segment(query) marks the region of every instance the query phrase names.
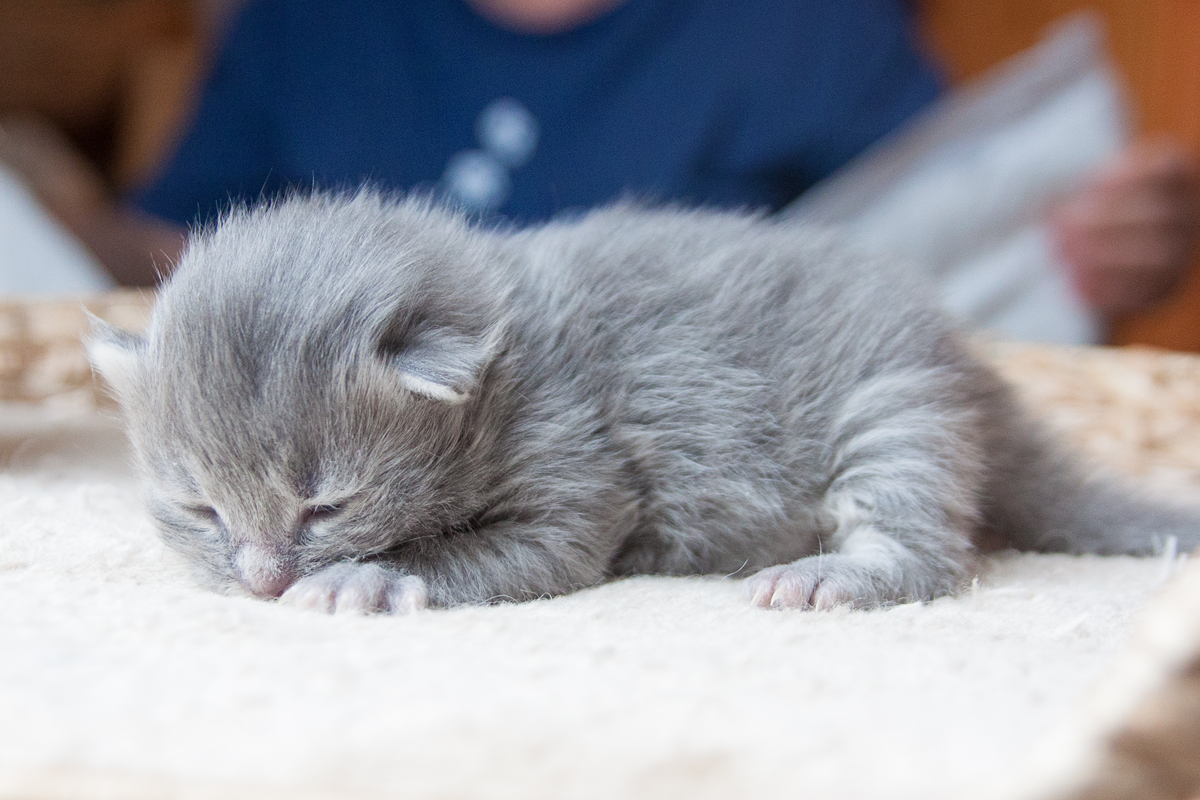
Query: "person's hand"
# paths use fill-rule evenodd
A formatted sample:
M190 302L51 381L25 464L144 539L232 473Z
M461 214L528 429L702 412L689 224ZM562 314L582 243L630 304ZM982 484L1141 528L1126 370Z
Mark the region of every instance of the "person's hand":
M1195 159L1180 145L1169 140L1153 140L1132 145L1098 170L1086 186L1056 208L1049 219L1056 248L1066 262L1072 282L1087 303L1100 312L1112 316L1144 310L1166 299L1180 282L1194 258L1200 214L1200 183Z

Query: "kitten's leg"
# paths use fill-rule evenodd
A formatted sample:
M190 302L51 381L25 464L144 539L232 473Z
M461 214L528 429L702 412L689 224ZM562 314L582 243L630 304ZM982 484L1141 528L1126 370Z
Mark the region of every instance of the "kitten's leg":
M823 552L788 564L767 568L747 579L746 590L753 603L763 607L824 608L841 603L862 606L927 599L950 592L967 576L971 554L970 535L978 521L978 493L984 471L977 441L978 417L967 391L938 369L905 371L879 377L859 388L846 402L832 427L833 462L824 502L838 524L833 536L821 543Z
M496 522L476 530L414 540L369 562L340 562L299 580L281 596L280 603L331 613L402 613L432 605L441 606L528 599L559 594L593 585L604 578L603 568L616 545L601 543L577 517L565 516L555 524L554 513L549 512L537 523Z
M413 541L384 556L402 572L421 576L427 585L430 605L445 606L503 601L521 601L566 593L594 585L605 578L605 568L619 540L611 529L580 514L571 514L560 509L547 509L533 515L536 521L522 522L504 520L483 525L480 529Z
M330 613L347 614L366 614L380 612L405 613L425 608L428 602L428 594L424 583L419 577L399 573L374 563L341 562L300 579L281 596L280 602L297 607Z

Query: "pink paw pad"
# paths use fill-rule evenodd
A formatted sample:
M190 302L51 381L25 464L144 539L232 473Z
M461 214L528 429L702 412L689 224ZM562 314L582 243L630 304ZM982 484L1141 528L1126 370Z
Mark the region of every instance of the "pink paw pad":
M745 579L744 592L752 604L764 608L784 608L825 610L841 605L868 606L886 602L892 598L882 596L877 586L863 570L845 562L846 556L813 556L788 564L767 568Z
M424 582L419 577L399 574L372 563L351 563L347 562L331 566L299 580L281 596L280 602L298 608L337 614L407 613L427 607L428 602L427 593Z

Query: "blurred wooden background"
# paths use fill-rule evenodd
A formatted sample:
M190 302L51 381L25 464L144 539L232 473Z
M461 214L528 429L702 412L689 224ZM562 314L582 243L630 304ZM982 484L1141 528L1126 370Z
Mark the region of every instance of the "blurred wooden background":
M192 80L199 70L197 24L188 0L0 0L0 111L35 111L59 125L119 188L129 187L145 177L165 154L191 96Z
M187 122L195 87L204 67L207 46L239 0L0 0L0 111L35 110L59 124L103 170L116 189L126 189L149 179ZM1089 7L1100 11L1109 25L1112 51L1132 92L1141 133L1172 133L1200 154L1200 0L914 0L926 37L954 79L969 78L1035 42L1046 25L1066 13ZM1142 343L1200 352L1200 262L1177 300L1160 310L1122 322L1114 334L1117 343Z

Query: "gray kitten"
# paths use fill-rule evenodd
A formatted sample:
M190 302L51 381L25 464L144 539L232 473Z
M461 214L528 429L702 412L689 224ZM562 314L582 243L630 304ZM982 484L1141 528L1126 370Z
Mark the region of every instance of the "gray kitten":
M1021 411L1000 379L968 352L958 331L908 276L839 247L835 234L742 214L614 207L519 233L488 232L435 205L363 193L298 197L230 213L213 229L197 235L162 294L144 339L99 325L89 353L124 405L152 513L164 538L216 584L327 611L388 611L559 594L625 574L753 573L745 585L757 605L809 608L922 600L951 592L972 572L973 540L987 533L1026 549L1147 554L1156 537L1176 536L1187 549L1200 542L1200 522L1191 514L1145 504L1124 488L1089 476Z

